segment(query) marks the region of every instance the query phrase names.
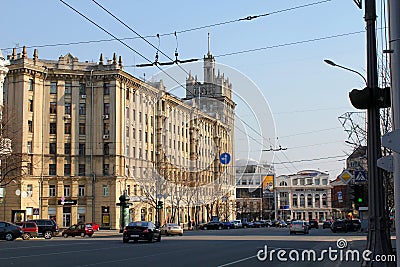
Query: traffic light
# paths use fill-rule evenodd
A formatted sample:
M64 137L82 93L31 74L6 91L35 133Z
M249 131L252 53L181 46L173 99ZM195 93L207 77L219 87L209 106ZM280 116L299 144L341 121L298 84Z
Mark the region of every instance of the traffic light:
M357 89L353 89L349 94L350 101L355 108L360 109L367 109L373 107L386 108L391 106L390 92L390 88L386 87L382 89L377 87L374 91L370 88L366 87L361 90Z
M162 209L163 207L163 201L158 201L157 204L156 208L158 209Z
M367 188L366 184L354 184L350 186L352 190L351 194L352 196L351 200L354 205L355 205L355 209L359 210L359 207L364 207L368 206L368 199Z

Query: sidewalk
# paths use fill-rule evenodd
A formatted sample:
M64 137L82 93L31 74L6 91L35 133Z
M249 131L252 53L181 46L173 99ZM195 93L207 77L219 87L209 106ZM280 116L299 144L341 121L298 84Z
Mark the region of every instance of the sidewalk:
M94 232L94 237L107 237L118 236L122 236L122 233L119 232L119 230L114 229L112 230L101 230Z

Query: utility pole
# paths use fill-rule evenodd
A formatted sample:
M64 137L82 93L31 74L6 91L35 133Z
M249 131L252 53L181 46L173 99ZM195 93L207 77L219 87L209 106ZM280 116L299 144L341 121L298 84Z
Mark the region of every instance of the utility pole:
M383 170L378 167L377 160L382 157L381 144L380 119L380 108L379 99L383 90L378 88L377 60L375 27L376 19L376 5L375 0L365 0L365 17L367 33L367 87L362 91L365 101L363 103L367 109L367 119L368 123L367 130L368 182L368 186L369 198L368 202L369 222L367 244L367 249L372 252L371 256L392 254L392 250L390 238L387 231L388 227L388 223L386 215L386 205L384 196L383 179ZM350 98L354 105L357 93L354 89L350 94ZM393 262L384 263L380 261L379 266L394 266ZM375 266L373 262L363 262L363 266Z
M392 90L391 92L392 110L393 130L399 132L400 126L400 53L400 20L399 16L400 4L398 0L388 0L389 8L389 47L391 55L390 60L391 86ZM400 208L400 151L398 148L393 150L393 161L394 191L395 213L396 214L395 221L396 237L400 237L400 218L399 214ZM400 266L400 238L396 238L396 253L397 265ZM399 147L399 139L397 139L397 147Z

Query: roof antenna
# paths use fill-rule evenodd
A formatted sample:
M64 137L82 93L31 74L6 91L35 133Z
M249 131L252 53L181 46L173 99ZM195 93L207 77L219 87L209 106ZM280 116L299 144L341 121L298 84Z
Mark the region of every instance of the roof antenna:
M211 56L210 47L210 34L208 31L208 56Z

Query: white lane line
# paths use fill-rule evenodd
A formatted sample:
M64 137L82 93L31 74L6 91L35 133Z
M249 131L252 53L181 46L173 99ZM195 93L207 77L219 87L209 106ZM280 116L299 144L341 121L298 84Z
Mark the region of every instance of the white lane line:
M217 266L218 267L222 267L231 265L241 262L257 257L257 255L253 255L255 256L252 256L241 259L231 262L221 265Z

